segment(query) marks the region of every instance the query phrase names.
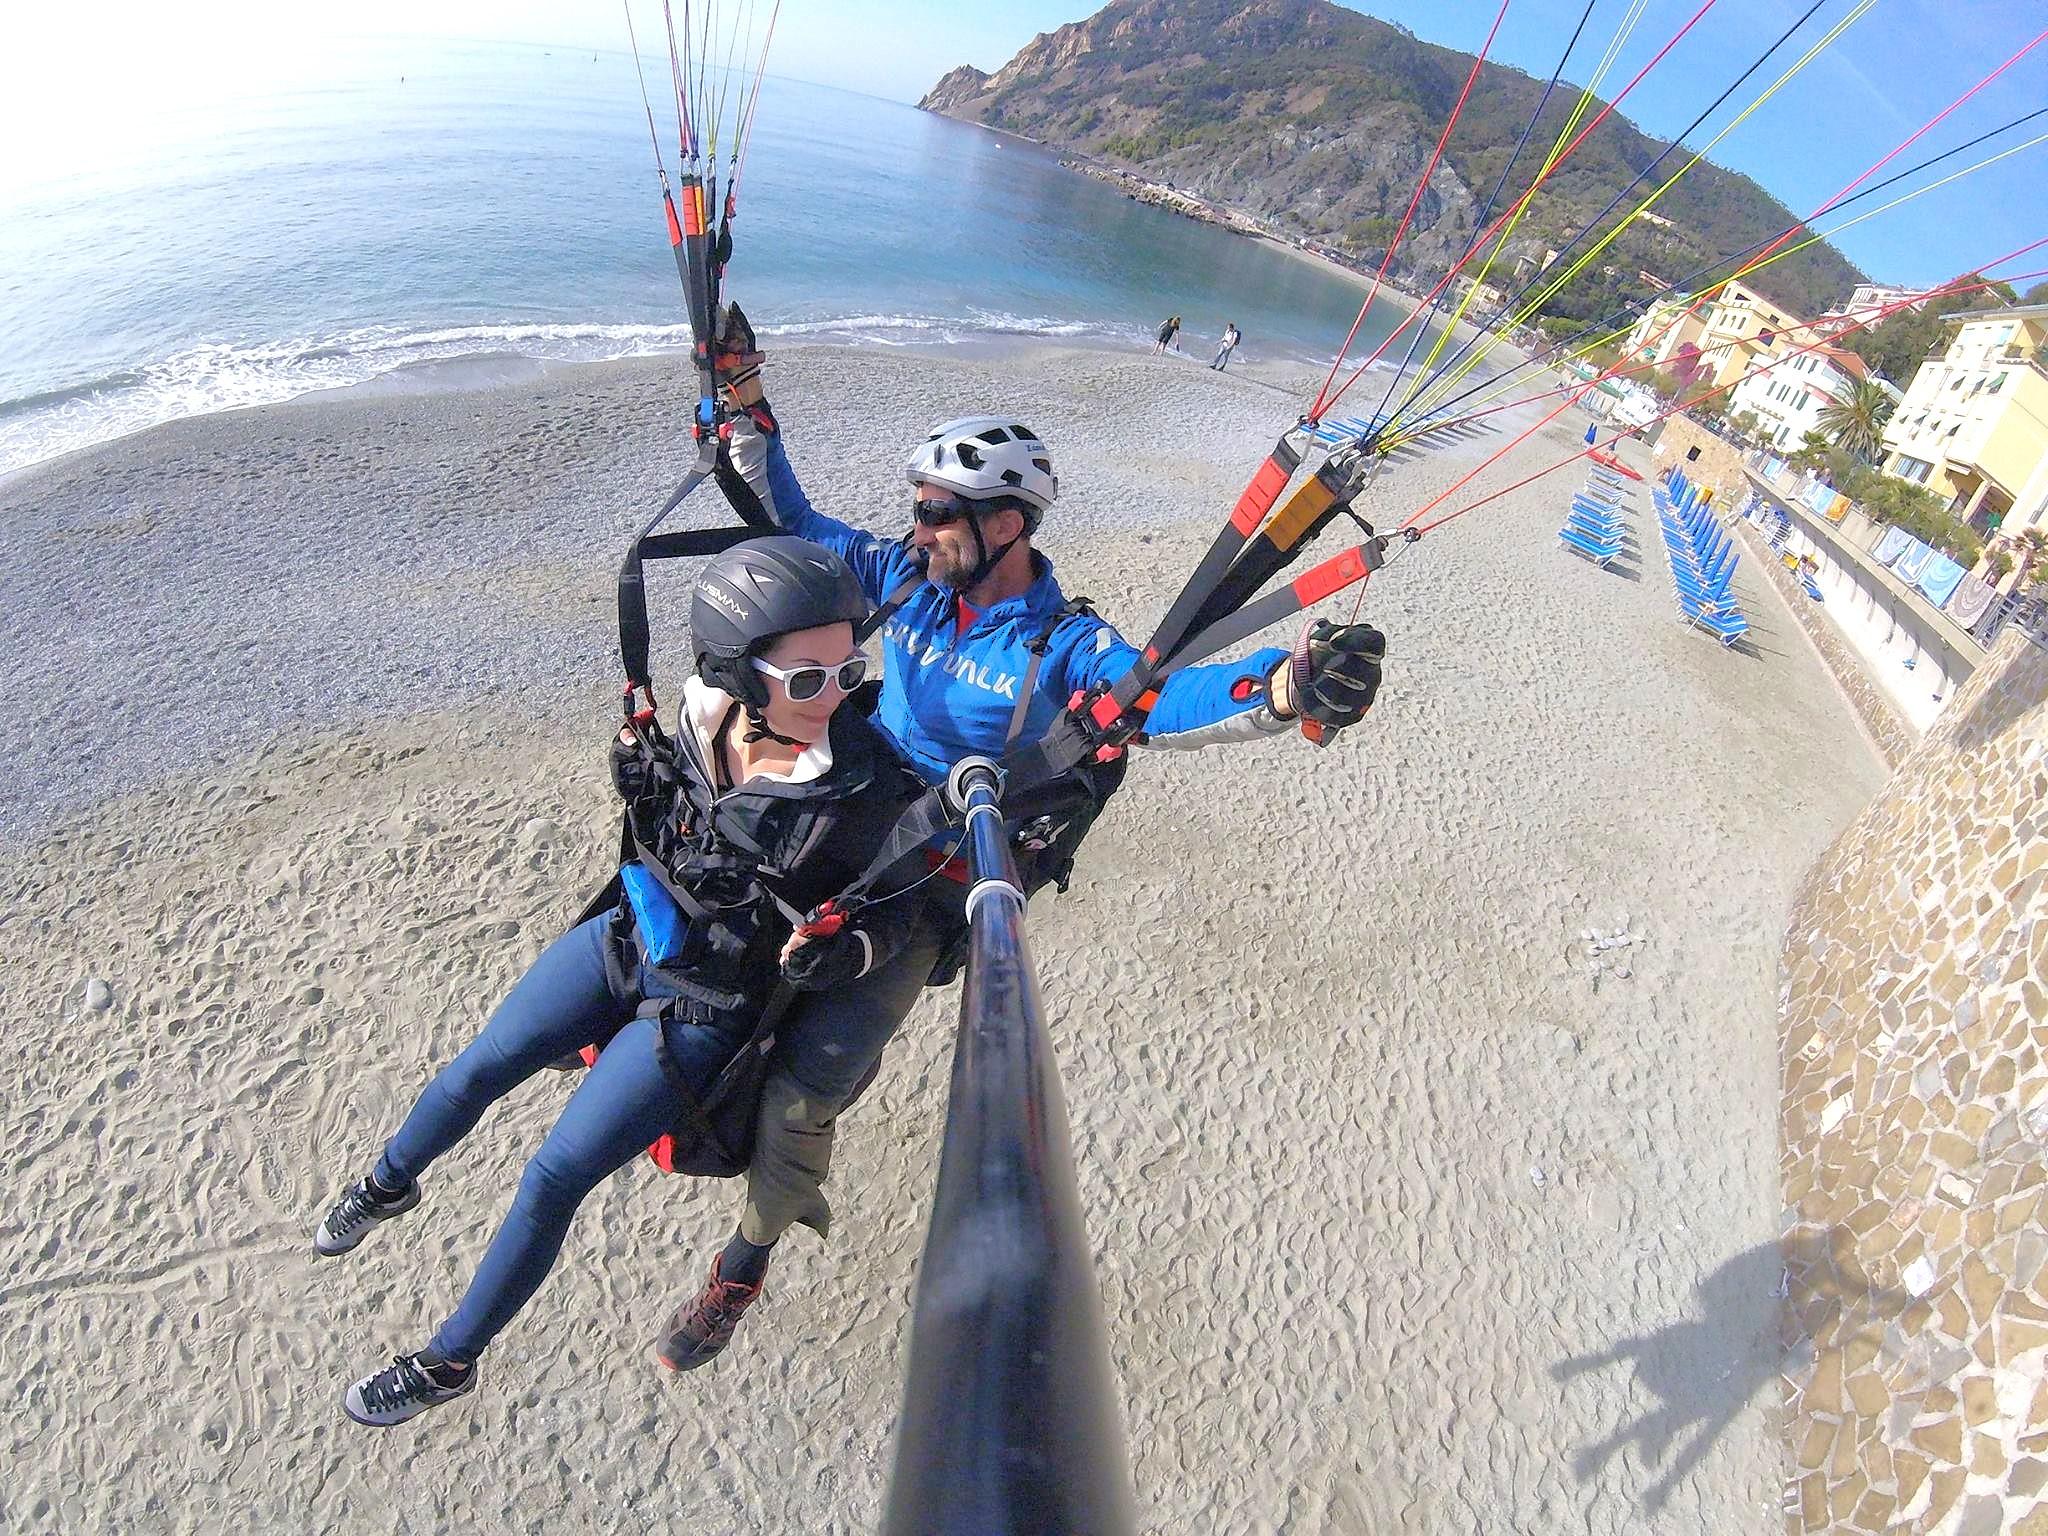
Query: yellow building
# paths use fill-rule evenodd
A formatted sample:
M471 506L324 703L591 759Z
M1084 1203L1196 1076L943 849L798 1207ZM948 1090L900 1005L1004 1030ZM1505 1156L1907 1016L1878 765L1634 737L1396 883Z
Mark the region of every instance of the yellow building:
M2019 512L2007 533L2048 516L2048 508L2030 504L2048 456L2048 303L1950 316L1957 328L1945 351L1923 363L1885 432L1886 472L1924 486L1948 500L1956 513L1981 532Z
M1687 393L1732 386L1759 362L1776 358L1805 339L1806 323L1749 286L1732 280L1703 296L1675 296L1657 301L1632 330L1624 345L1631 365L1648 364L1694 376Z

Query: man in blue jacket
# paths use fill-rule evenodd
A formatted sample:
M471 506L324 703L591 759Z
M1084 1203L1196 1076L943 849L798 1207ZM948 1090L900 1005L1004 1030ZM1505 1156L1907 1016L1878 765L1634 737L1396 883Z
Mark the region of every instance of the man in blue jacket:
M759 396L755 372L750 410L737 418L729 445L728 494L754 494L782 529L831 548L854 569L870 600L887 613L882 628L884 679L876 720L907 762L931 784L967 755L1001 756L1008 743L1038 740L1074 693L1119 679L1139 658L1139 651L1095 614L1069 602L1032 538L1059 491L1050 456L1037 435L1008 415L962 418L935 430L907 464L915 519L908 539L884 539L813 509L790 465L774 422ZM740 1229L714 1260L705 1289L671 1319L657 1352L670 1369L689 1370L717 1356L761 1288L773 1244L792 1223L827 1232L831 1212L823 1194L836 1117L865 1084L956 929L958 906L934 900L916 935L890 962L830 993L812 993L783 1028L778 1068L765 1089ZM1146 744L1174 748L1265 737L1295 728L1298 707L1330 729L1357 723L1376 694L1385 639L1370 626L1320 627L1303 666L1282 649L1266 648L1239 662L1187 667L1167 680L1146 722Z

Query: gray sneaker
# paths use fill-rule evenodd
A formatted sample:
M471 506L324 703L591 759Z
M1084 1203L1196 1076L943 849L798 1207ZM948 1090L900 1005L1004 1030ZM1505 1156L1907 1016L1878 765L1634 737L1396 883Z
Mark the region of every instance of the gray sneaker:
M357 1182L329 1211L316 1230L313 1243L319 1255L331 1257L347 1253L357 1246L374 1226L409 1212L421 1202L421 1191L417 1180L396 1198L386 1200L373 1191L366 1176Z
M454 1386L443 1385L416 1356L397 1355L392 1364L352 1384L344 1394L343 1409L353 1421L371 1427L393 1427L429 1409L474 1391L480 1370L473 1364L462 1372L460 1381Z

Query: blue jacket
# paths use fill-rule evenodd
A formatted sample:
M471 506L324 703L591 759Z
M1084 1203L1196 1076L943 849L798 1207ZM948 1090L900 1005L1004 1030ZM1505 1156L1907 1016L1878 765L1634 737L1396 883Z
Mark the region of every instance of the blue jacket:
M1023 595L989 606L960 634L955 593L928 581L886 622L883 633L885 665L877 723L927 782L942 781L952 764L969 755L1001 756L1033 643L1066 601L1048 560L1037 555L1035 581ZM1267 678L1288 653L1268 647L1238 662L1189 667L1167 680L1147 721L1147 741L1153 746L1192 746L1271 734L1291 728L1267 707ZM777 434L766 434L765 503L781 528L835 550L851 567L876 605L919 570L904 544L879 537L817 512L809 503ZM1086 614L1066 617L1052 633L1018 741L1029 742L1042 736L1074 693L1120 678L1139 658L1139 651L1102 619ZM746 471L749 454L737 441L735 457Z

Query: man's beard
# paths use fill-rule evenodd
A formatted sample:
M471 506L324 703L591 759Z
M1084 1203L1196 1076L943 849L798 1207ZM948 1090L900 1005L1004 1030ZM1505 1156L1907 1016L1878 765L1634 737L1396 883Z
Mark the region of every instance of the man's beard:
M925 575L928 580L957 592L964 592L970 585L974 570L971 558L955 555L937 545L927 552L925 563Z

